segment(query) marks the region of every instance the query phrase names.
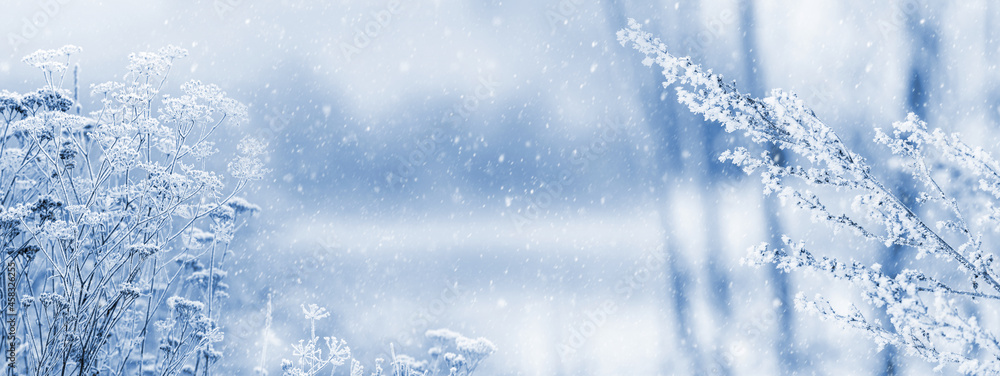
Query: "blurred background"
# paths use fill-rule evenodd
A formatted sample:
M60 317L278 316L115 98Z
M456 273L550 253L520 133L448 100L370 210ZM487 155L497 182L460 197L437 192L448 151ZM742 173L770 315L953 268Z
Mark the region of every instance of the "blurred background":
M528 1L257 1L253 0L125 1L42 0L9 2L0 16L0 89L23 92L42 86L42 76L19 59L37 49L78 44L84 112L98 108L87 87L122 76L128 54L174 44L189 49L190 56L175 63L167 88L195 79L216 84L251 108L251 123L225 132L221 155L230 155L237 140L248 135L268 139L270 175L247 190L247 198L265 209L240 233L229 269L224 374L247 374L261 361L276 375L282 358L291 358L290 344L308 335L300 304L317 304L330 310L332 318L318 322L317 333L344 338L367 367L391 349L419 357L426 351L422 332L444 327L493 340L500 350L479 368L486 375L731 374L933 374L932 366L889 348L880 351L866 336L794 311L791 306L794 293L823 291L832 301L871 310L856 291L818 275L780 273L741 265L747 248L785 233L811 242L827 254L898 266L893 253L837 235L761 194L758 179L717 161L719 152L748 141L688 113L662 85L660 71L640 65L641 55L618 44L615 34L632 17L664 40L672 54L687 55L757 96L776 88L795 92L852 147L880 167L886 151L870 145L876 127L887 128L911 111L946 131L963 133L967 142L996 152L1000 96L1000 4L986 0L948 3L926 0L869 1L715 0L667 2L556 0ZM274 307L272 328L263 330L268 299ZM223 171L227 160L212 161Z

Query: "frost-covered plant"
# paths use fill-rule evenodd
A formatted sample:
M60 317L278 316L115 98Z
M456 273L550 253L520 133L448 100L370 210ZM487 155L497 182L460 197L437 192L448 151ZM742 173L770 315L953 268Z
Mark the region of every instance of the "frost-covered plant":
M185 56L188 52L176 47L129 55L128 70L121 80L91 86L92 94L100 98L103 108L84 117L67 112L78 103L62 85L73 55L81 49L69 45L57 50L41 50L24 58L24 62L42 71L46 86L27 95L0 91L0 187L0 246L4 265L16 264L16 292L9 295L4 285L4 301L19 300L17 315L4 314L4 320L16 320L16 366L19 373L35 375L135 375L209 374L209 368L222 355L213 346L223 339L217 311L218 299L226 296L225 271L221 269L235 232L258 207L236 196L248 183L265 172L258 159L264 147L255 140L246 140L228 178L206 168L208 159L217 153L212 136L220 126L246 121L246 107L225 95L217 86L191 81L181 85L181 96L160 94L174 60ZM4 330L4 344L11 342Z
M891 343L940 366L955 364L961 373L1000 374L1000 344L992 331L984 328L977 316L963 309L960 302L979 306L986 311L995 312L995 307L987 308L986 304L1000 300L1000 277L994 264L995 256L984 243L1000 226L1000 164L983 150L968 146L956 135L929 129L912 113L889 134L877 129L876 143L886 146L923 188L913 203L900 200L874 172L866 160L849 149L838 136L793 94L776 90L761 100L739 92L733 85L686 59L668 54L666 46L630 19L629 28L618 31L618 40L646 54L642 64L662 66L666 87L675 83L679 101L693 111L722 124L728 132L739 131L766 150L756 155L744 147L724 152L720 159L741 166L748 174L757 172L763 181L765 194L775 193L812 214L813 218L881 245L912 250L908 255L915 261L933 254L941 263L912 263L927 266L920 270L907 269L897 273L885 273L881 266L814 256L803 244L784 237L785 249L771 249L765 244L752 248L746 261L752 264L772 263L784 271L807 268L853 284L874 307L885 311L891 322L891 328L864 316L859 307L836 311L821 295L809 300L801 292L796 299L797 307L868 333L880 347ZM834 213L809 187L854 194L853 216ZM788 160L777 162L770 146L782 149ZM936 223L922 217L937 216ZM955 268L964 272L956 276Z
M303 305L302 309L306 319L310 322L310 335L309 340L301 340L296 344L292 344L293 354L297 359L296 363L286 359L282 361L283 376L312 376L317 374L324 368L329 365L331 374L339 367L352 357L350 350L343 339L339 340L335 337L322 337L327 349L326 356L319 346L320 338L315 334L316 322L329 316L327 310L314 304L307 306Z
M431 360L427 368L429 375L444 375L446 370L448 375L471 375L482 361L496 351L495 345L490 341L482 337L476 339L465 337L458 333L447 329L438 329L436 330L428 330L425 335L435 344L428 351Z
M427 330L425 335L432 344L428 352L430 360L419 360L403 354L396 354L394 346L390 345L391 350L390 369L388 374L382 367L385 360L379 357L375 361L371 376L433 376L437 375L460 376L471 376L479 364L497 350L492 342L482 337L472 339L447 329ZM320 339L315 333L315 322L330 315L326 310L314 304L301 306L306 319L310 321L311 334L309 340L301 340L292 346L293 354L298 360L282 359L282 376L312 376L317 374L329 365L331 375L349 360L351 365L350 376L364 376L364 369L361 362L351 356L351 351L344 340L333 337L323 337L327 350L325 356L318 345ZM264 374L263 370L258 370L257 374Z

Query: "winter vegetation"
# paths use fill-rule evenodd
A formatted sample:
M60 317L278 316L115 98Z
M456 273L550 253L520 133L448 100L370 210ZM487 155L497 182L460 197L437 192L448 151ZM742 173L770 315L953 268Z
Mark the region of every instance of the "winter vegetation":
M991 0L866 2L773 0L455 2L343 1L100 1L33 0L6 2L0 20L7 47L0 51L0 288L0 345L7 375L269 375L300 376L582 375L896 375L1000 374L1000 275L996 263L1000 224L1000 3Z
M892 124L892 131L876 130L875 142L887 148L895 157L893 166L907 172L918 186L916 200L906 201L897 196L864 157L855 152L795 94L775 90L762 100L740 92L734 84L685 58L669 54L667 45L643 30L640 24L630 19L629 27L618 32L619 42L644 53L643 65L660 67L665 78L664 87L673 87L680 103L709 120L720 124L728 132L739 132L759 147L735 147L718 157L760 177L765 194L775 195L845 235L852 235L888 248L900 246L915 267L888 274L880 264L838 259L814 254L807 244L784 235L781 249L764 244L751 248L744 261L751 265L771 265L787 273L807 269L830 278L848 281L867 302L890 318L888 324L867 316L857 306L835 307L822 296L808 297L800 293L794 301L797 309L866 333L881 347L892 344L937 365L939 369L953 363L959 372L970 374L1000 374L1000 345L994 332L961 302L965 301L982 310L990 310L1000 298L1000 280L989 240L1000 228L1000 164L986 151L966 145L958 134L947 134L939 129L931 129L912 112L905 120ZM821 192L847 192L854 196L850 212L842 213L830 208Z
M5 277L4 343L9 345L5 367L27 375L124 375L208 375L222 354L215 348L224 338L219 319L219 302L228 296L226 261L235 250L228 247L235 234L259 208L238 196L247 184L267 173L260 160L266 146L254 139L244 139L226 174L205 169L207 159L217 154L213 135L219 127L238 126L247 120L246 106L230 98L219 87L193 80L181 85L181 96L160 95L173 62L188 53L172 45L155 52L134 53L121 80L92 85L90 93L99 98L104 107L81 116L73 57L82 49L68 45L57 50L39 50L22 60L40 71L45 83L38 91L21 94L2 91L0 98L3 133L0 143L0 179L3 189L0 223ZM64 88L68 77L74 80L71 91Z
M425 335L431 344L427 353L428 359L421 360L402 354L396 354L395 347L390 344L391 356L386 370L382 367L386 360L382 358L375 359L371 376L468 376L473 374L479 364L497 350L495 345L487 339L481 337L473 339L447 329L427 330ZM338 367L347 365L352 376L364 376L364 367L361 361L352 358L351 350L343 339L339 340L335 337L322 337L326 350L325 355L316 332L316 321L330 316L325 308L311 304L302 306L303 314L310 324L310 336L308 340L299 340L297 344L292 344L293 356L297 357L296 362L283 358L281 366L283 376L312 376L328 370L332 376ZM257 374L267 374L263 368L257 368Z
M169 46L154 52L131 54L124 79L90 86L104 107L82 117L76 75L72 91L63 88L78 47L66 46L56 50L40 50L22 60L41 71L46 85L31 94L0 92L0 114L4 123L0 176L4 189L0 218L5 275L3 343L12 349L5 353L6 368L29 375L209 375L223 354L216 348L225 340L220 301L228 297L226 260L240 250L229 247L237 232L261 208L238 196L249 183L269 173L262 160L267 148L261 140L243 138L224 175L207 169L209 159L218 154L214 136L219 127L236 127L247 121L247 109L216 86L193 80L182 85L179 97L161 93L174 60L187 56L187 50ZM373 375L409 376L416 375L469 375L497 348L485 338L471 339L446 329L428 331L429 361L393 353L385 371L382 359L375 359ZM363 375L363 363L353 358L345 340L316 336L316 322L329 316L325 309L310 303L301 307L311 329L309 338L290 345L296 361L283 360L281 369L286 376L312 376L347 364L351 375ZM272 315L269 301L264 331L270 330ZM262 363L256 373L266 374L267 365ZM260 358L266 359L266 342Z

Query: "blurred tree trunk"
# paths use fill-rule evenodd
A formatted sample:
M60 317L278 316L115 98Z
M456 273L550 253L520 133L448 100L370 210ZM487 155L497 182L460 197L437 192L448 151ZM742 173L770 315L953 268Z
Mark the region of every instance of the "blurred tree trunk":
M795 336L794 306L788 274L781 272L779 268L768 268L769 277L774 290L775 297L780 304L776 309L777 324L774 348L778 358L779 368L782 375L796 374L798 363L794 350ZM744 55L744 86L753 96L761 96L765 95L764 82L764 73L760 68L758 42L756 34L756 26L755 4L753 0L739 0L739 18L742 48ZM766 228L769 234L769 246L776 249L783 248L781 237L784 232L779 213L782 207L776 195L769 195L764 198L763 206ZM786 157L782 150L772 146L769 152L777 161L782 166Z
M709 319L713 321L713 333L709 333L712 347L704 350L713 352L709 370L712 375L730 375L733 357L730 351L729 341L732 337L731 277L729 271L735 260L727 258L723 248L725 236L721 223L724 208L720 207L720 183L728 179L727 172L733 170L730 165L719 161L717 156L728 147L719 144L724 133L722 127L705 121L703 117L679 109L680 113L676 118L685 139L682 143L692 156L677 160L688 163L685 169L700 194L696 199L700 206L701 233L705 256L703 270L708 302L713 314ZM699 64L708 64L709 49L723 30L711 29L705 22L703 11L697 2L682 2L677 4L675 24L680 27L677 37L679 52L689 55L692 60ZM677 103L675 94L669 93L669 102ZM708 17L713 21L718 17Z
M938 38L937 31L932 22L927 21L923 16L925 12L919 9L920 3L912 0L903 0L892 4L894 11L905 14L905 43L910 50L907 70L904 74L906 78L906 100L904 104L904 112L915 114L925 121L930 121L928 109L931 102L931 88L935 85L932 81L935 73L938 57ZM902 269L903 257L903 247L894 245L884 251L881 263L883 272L894 278ZM880 368L876 374L890 376L901 374L901 361L898 349L890 344L884 349ZM894 186L894 194L905 203L910 204L915 196L915 187L908 183L912 181L907 172L899 171L896 180L901 183ZM885 312L880 312L880 320L886 323L888 331L895 332Z
M689 271L692 266L683 253L675 235L676 224L672 202L675 197L678 178L682 172L681 163L681 130L676 119L682 114L689 114L662 85L663 77L659 71L645 69L632 70L632 87L638 89L644 123L648 125L653 141L653 171L649 182L657 198L659 215L665 238L664 242L666 261L663 265L667 283L665 300L672 308L670 313L676 340L677 356L663 356L662 370L663 374L679 374L702 375L707 374L703 357L694 328L691 300L691 292L694 285ZM609 25L613 32L626 27L628 15L624 2L604 2ZM682 40L683 30L676 27L661 34L674 40ZM679 361L684 364L687 372L679 372L674 366ZM665 10L654 6L653 10L664 17L670 16Z

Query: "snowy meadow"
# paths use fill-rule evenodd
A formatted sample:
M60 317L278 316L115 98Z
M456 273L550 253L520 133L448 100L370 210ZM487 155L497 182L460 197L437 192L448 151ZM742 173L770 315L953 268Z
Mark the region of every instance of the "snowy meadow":
M925 0L874 2L723 0L663 2L569 0L484 2L194 0L186 2L34 0L9 4L0 16L0 256L4 267L2 344L7 375L519 375L1000 374L1000 272L995 264L1000 227L1000 89L1000 6L986 0L949 4Z

